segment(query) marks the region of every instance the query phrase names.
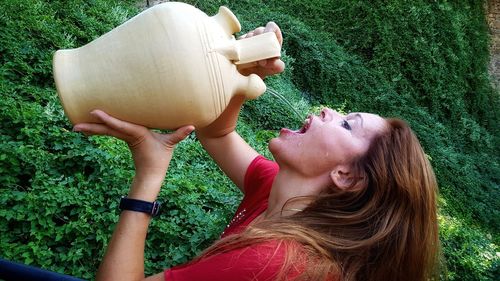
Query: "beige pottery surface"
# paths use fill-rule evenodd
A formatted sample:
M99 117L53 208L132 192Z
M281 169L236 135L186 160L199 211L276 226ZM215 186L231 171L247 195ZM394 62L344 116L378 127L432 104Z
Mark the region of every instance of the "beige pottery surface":
M89 113L95 109L100 109L117 118L152 128L165 129L173 129L189 124L201 127L209 124L220 115L234 95L243 95L248 99L253 99L265 92L266 86L258 75L243 76L237 70L236 65L273 57L280 56L280 46L274 34L270 33L259 35L248 39L236 40L232 34L241 30L240 22L228 8L221 7L216 15L211 17L190 5L176 2L169 2L152 7L84 46L75 49L59 50L55 53L53 61L54 77L58 93L66 114L73 124L85 122L98 122Z

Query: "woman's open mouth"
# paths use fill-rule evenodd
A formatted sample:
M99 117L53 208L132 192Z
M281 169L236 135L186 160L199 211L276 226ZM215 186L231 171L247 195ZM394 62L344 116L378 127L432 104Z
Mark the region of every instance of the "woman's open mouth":
M300 129L296 130L292 130L284 128L281 131L281 133L285 133L300 134L304 134L307 132L311 125L313 117L310 115L304 122L303 126Z
M296 131L297 133L302 134L306 133L306 132L310 127L312 120L312 116L308 116L308 117L304 122L303 126L300 129Z

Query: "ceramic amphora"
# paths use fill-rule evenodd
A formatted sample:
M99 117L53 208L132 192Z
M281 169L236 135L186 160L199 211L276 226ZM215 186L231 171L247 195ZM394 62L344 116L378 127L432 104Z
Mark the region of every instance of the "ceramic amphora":
M100 109L117 118L152 128L165 129L173 129L190 124L200 127L210 124L221 114L234 95L243 95L248 99L253 99L265 92L266 86L258 75L243 76L237 70L237 65L280 56L280 45L274 33L267 33L246 39L236 40L233 34L241 30L240 23L231 11L225 7L221 7L216 15L211 17L191 5L174 2L167 2L148 9L107 33L84 46L75 49L59 50L54 54L53 65L54 77L58 93L66 114L73 124L85 122L99 122L88 113L95 109Z

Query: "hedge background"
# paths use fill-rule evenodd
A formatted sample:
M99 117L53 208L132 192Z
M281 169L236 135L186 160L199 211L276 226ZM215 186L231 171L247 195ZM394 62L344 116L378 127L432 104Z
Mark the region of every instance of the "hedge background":
M465 0L407 1L290 0L272 1L211 1L186 1L213 16L220 5L226 5L236 14L246 32L273 19L281 26L284 36L283 58L287 64L286 72L266 80L269 88L284 95L294 109L269 94L245 104L238 126L239 132L259 151L267 156L266 143L282 127L297 127L303 121L295 112L305 115L325 105L345 111L366 111L407 120L419 137L434 166L440 186L440 232L446 260L448 280L495 280L499 275L499 175L499 90L492 87L487 71L489 38L482 1ZM40 0L4 0L0 5L0 215L0 257L92 280L118 217L117 206L119 197L127 192L134 171L126 145L114 139L99 137L88 138L72 132L55 92L51 64L53 52L58 49L78 47L89 42L141 11L145 1L91 0L44 1ZM146 269L148 274L187 261L216 239L235 210L241 196L209 158L194 137L190 137L178 147L160 198L168 212L152 222L147 240Z

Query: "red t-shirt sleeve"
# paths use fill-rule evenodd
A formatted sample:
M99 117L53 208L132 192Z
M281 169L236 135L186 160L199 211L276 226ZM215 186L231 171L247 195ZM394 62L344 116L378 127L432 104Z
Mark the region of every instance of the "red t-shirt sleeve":
M260 155L252 161L247 170L245 175L244 182L244 191L245 195L242 204L248 201L256 201L267 200L274 179L279 170L279 167L276 162L271 161Z
M176 267L165 271L165 281L184 281L193 280L216 281L251 281L268 281L275 280L278 272L279 272L284 260L284 246L278 245L274 240L249 247L233 250L229 252L215 255L196 262Z

